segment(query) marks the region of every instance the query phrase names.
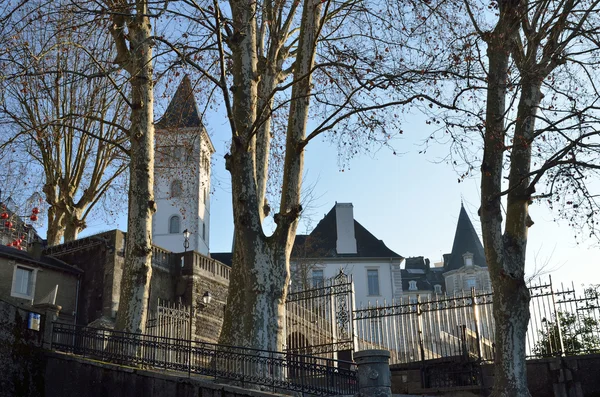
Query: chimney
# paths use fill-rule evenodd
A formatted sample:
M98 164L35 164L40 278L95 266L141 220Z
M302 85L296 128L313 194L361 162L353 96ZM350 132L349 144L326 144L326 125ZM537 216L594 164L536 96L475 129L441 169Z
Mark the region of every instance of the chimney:
M38 239L34 239L29 245L28 248L28 252L34 259L39 260L41 259L43 248L42 242Z
M352 203L336 203L335 207L336 211L336 218L337 238L336 249L338 254L357 254L357 247L355 235L355 231L353 213L353 207Z

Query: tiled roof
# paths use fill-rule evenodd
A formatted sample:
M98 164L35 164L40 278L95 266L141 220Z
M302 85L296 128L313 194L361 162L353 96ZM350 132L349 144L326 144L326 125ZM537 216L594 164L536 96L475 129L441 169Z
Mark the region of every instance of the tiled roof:
M464 260L463 255L468 252L473 253L473 264L482 267L487 267L484 250L483 246L467 213L462 204L458 221L451 254L445 265L445 271L449 271L458 269L464 266Z
M187 74L183 79L162 117L155 125L157 129L180 128L187 128L202 127L202 123L199 114L191 82Z
M330 258L337 257L383 258L403 258L401 256L387 247L382 240L378 239L358 222L354 219L354 225L357 248L357 254L348 254L338 255L336 250L337 238L336 211L334 206L317 225L313 231L308 235L297 235L295 240L292 257Z

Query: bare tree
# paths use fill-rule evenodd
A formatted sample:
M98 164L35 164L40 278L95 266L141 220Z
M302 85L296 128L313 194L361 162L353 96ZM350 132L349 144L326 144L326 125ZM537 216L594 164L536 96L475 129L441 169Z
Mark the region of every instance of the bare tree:
M503 0L486 4L463 0L428 3L424 7L435 7L439 37L449 38L448 44L430 57L444 57L452 68L446 75L439 75L439 84L449 84L439 93L450 100L431 103L449 110L441 115L437 109L428 110L432 117L427 123L440 124L442 133L452 145L452 151L466 161L465 177L481 165L481 206L479 210L484 246L494 293L494 314L496 327L495 372L494 396L528 396L525 360L525 339L529 318L529 294L525 281L525 260L528 230L534 224L529 215L529 206L536 202L546 202L575 227L584 227L592 235L596 234L598 203L588 179L598 171L598 92L594 76L597 72L599 49L599 6L597 1L559 0L555 1ZM484 149L472 142L481 139Z
M107 78L86 79L80 76L97 72L93 53L106 52L109 48L106 38L88 27L77 29L76 15L65 7L61 13L33 20L11 37L8 44L15 50L7 54L7 62L16 74L5 82L0 93L0 124L2 128L0 144L3 161L23 164L23 171L11 176L14 184L30 182L27 190L43 191L48 208L47 227L47 240L50 245L59 244L64 235L64 242L75 240L79 232L85 228L86 220L97 203L115 198L111 205L116 206L120 200L117 196L124 194L122 175L127 166L126 155L120 148L126 143L124 102ZM79 75L70 74L66 71L77 71Z
M208 95L218 97L226 112L232 142L226 157L226 168L230 172L235 230L232 274L221 339L223 343L279 351L283 345L284 304L290 275L289 260L301 210L301 189L305 147L326 131L350 156L367 149L375 142L385 145L399 123L386 112L390 106L409 103L421 95L408 90L403 94L379 95L386 89L401 84L402 79L391 80L387 73L402 51L386 45L379 32L385 32L386 18L364 1L338 2L326 0L282 1L257 1L229 2L227 7L216 1L182 2L169 9L171 13L188 20L189 24L178 33L182 39L157 37L172 48L179 62L197 71L198 79L204 82ZM279 184L273 185L271 201L267 199L267 191L274 175L272 166L281 171ZM271 235L263 229L263 221L271 215L276 226ZM413 68L409 78L419 80L423 64ZM404 36L409 37L412 33L409 24Z

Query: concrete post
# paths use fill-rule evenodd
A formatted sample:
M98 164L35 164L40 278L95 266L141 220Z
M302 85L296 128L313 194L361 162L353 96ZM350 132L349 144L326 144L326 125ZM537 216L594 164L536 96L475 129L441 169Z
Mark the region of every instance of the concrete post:
M52 338L52 323L56 321L60 312L62 308L61 306L49 303L33 304L33 308L40 311L44 314L44 322L43 329L44 333L43 338L43 347L50 350Z
M359 395L362 397L391 397L391 374L389 366L390 353L386 350L365 350L354 353L354 359L358 367L358 375Z

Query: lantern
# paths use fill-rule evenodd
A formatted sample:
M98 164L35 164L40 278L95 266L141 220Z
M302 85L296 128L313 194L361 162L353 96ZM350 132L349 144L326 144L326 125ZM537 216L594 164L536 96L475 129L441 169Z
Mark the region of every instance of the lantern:
M34 207L32 210L32 213L35 214L39 214L40 211L38 207Z
M30 220L34 222L38 220L38 217L35 213L30 216Z
M8 219L9 217L8 213L4 212L0 214L0 219Z
M13 227L13 223L11 221L7 221L6 223L5 221L5 226L10 229L11 228Z

